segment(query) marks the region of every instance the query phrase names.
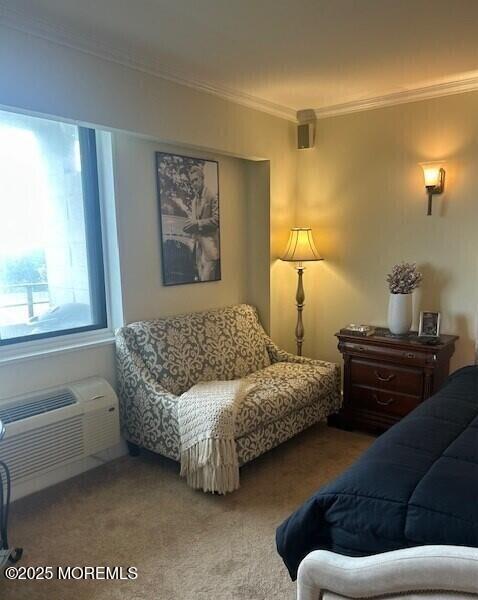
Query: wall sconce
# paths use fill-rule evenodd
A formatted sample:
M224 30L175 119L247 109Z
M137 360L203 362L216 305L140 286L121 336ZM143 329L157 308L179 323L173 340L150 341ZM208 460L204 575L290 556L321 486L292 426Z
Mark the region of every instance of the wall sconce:
M427 214L429 217L432 213L432 197L436 194L440 194L444 191L445 177L445 171L441 164L435 163L424 163L420 165L423 169L425 185L428 196L428 209Z

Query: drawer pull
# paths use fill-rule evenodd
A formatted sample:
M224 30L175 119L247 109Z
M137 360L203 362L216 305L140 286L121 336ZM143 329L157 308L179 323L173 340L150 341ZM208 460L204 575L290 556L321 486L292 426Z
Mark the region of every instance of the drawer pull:
M389 398L389 399L385 401L381 401L377 395L378 394L373 394L373 397L376 403L383 406L387 406L394 402L395 400L395 398Z
M407 353L405 354L406 358L410 359L414 359L415 358L415 354L413 353Z
M376 369L375 371L375 375L378 380L382 382L388 382L392 381L395 377L395 374L391 374L387 376L382 376Z

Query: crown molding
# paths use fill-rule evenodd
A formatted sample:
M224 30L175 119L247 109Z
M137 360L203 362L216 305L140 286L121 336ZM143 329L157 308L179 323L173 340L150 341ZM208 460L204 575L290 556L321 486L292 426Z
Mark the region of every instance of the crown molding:
M105 43L92 36L81 35L73 29L62 25L52 24L45 20L32 16L17 8L13 8L7 0L0 0L0 25L79 51L165 80L222 98L231 102L297 123L296 110L273 102L226 87L190 78L184 74L173 72L153 57L140 56L135 53Z
M436 98L463 93L474 91L478 91L478 75L473 77L457 79L417 88L365 99L329 106L314 109L317 120L318 119L365 111Z

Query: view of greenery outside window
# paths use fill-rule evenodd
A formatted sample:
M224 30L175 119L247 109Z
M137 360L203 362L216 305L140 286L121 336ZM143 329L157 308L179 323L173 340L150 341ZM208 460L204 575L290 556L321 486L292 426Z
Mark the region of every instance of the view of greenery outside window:
M106 327L105 291L97 173L95 135L93 130L66 123L0 110L0 345Z

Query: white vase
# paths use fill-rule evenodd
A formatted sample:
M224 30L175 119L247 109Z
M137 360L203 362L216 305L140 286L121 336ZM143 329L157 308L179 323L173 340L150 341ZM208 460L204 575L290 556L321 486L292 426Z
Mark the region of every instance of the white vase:
M388 317L388 326L391 333L397 335L402 335L408 333L412 324L412 294L394 294L390 294Z

